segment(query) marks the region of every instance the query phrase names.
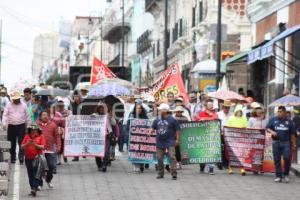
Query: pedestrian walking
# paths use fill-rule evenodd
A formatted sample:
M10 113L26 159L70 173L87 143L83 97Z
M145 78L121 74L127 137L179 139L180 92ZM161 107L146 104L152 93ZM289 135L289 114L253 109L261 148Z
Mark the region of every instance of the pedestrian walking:
M201 111L196 117L195 121L202 121L217 120L218 118L218 116L214 109L214 103L212 99L207 99L205 102L205 107L204 111ZM214 175L214 164L209 164L208 167L208 172L210 175ZM200 172L203 173L205 169L206 164L200 164Z
M228 127L241 128L247 128L248 124L246 116L244 116L243 111L243 106L241 105L237 105L234 111L234 115L233 115L228 119L227 124ZM240 171L241 175L244 176L246 175L245 169L243 168L241 168ZM231 166L229 166L229 170L228 172L229 174L233 174L233 170Z
M192 121L187 118L187 117L183 115L184 111L184 108L181 106L176 106L175 110L173 110L174 114L173 115L176 120L177 120L179 124L182 123L183 123L187 122ZM181 160L182 162L180 150L180 145L178 144L175 148L176 157L177 163L177 170L181 170L182 169L182 165Z
M264 108L258 107L254 108L254 109L252 113L252 116L250 118L248 122L248 128L261 129L265 129L266 127L266 122L267 124L265 117L265 113L263 109Z
M29 126L27 133L24 138L22 142L21 148L24 150L25 158L25 163L27 170L28 178L31 191L30 195L35 196L36 196L37 191L40 183L36 176L37 172L37 168L38 167L34 166L35 159L37 155L42 155L45 145L45 138L41 130L38 126L34 125L30 127Z
M80 107L82 100L81 102L81 98L77 91L75 91L73 97L73 99L71 103L71 107L72 115L80 115ZM79 161L79 157L75 157L71 160L74 162Z
M190 111L184 104L184 99L181 97L179 97L175 99L175 105L176 107L174 108L175 110L177 106L179 106L181 107L183 113L181 114L184 116L189 120L187 121L191 121L191 115Z
M25 88L23 91L24 97L22 98L22 102L26 104L28 108L31 106L32 100L32 93L30 88Z
M164 178L164 156L167 150L170 159L171 165L171 173L173 180L177 180L176 161L175 150L175 146L179 144L179 134L180 128L179 124L175 118L171 116L170 110L170 106L168 104L162 103L159 107L160 115L153 123L152 128L157 131L156 132L156 144L157 150L158 170L158 174L157 178L159 179Z
M2 121L3 111L4 113L4 108L8 105L10 101L8 97L7 98L7 93L5 89L1 89L0 92L0 117Z
M28 125L29 127L31 123L29 113L27 107L24 103L21 102L21 96L19 92L15 91L11 95L12 102L9 103L4 110L2 122L3 125L5 130L7 129L7 137L9 142L10 140L11 144L10 154L11 156L11 163L15 163L16 161L16 147L18 141L19 146L19 150L18 157L20 164L23 164L24 160L24 156L23 151L20 147L25 134L25 130Z
M167 103L172 111L173 110L176 108L175 100L175 96L173 92L168 92L167 95Z
M189 96L189 102L188 106L191 113L191 117L192 119L197 116L200 111L202 111L202 106L200 101L200 99L198 103L197 101L197 97L196 93L190 93Z
M61 138L58 132L58 128L56 124L51 120L50 119L48 113L44 111L40 113L39 119L37 123L41 129L45 137L46 142L45 145L45 151L44 151L48 166L49 170L48 170L46 178L46 182L49 188L53 188L53 184L51 182L53 178L53 173L56 168L56 159L57 153L61 147Z
M136 103L133 111L130 115L129 120L128 118L127 126L130 127L130 123L132 119L148 119L147 113L145 109L142 104L143 103ZM143 173L144 171L145 165L142 163L137 163L133 162L133 168L134 172L139 172Z
M105 148L105 154L103 158L99 157L95 157L95 159L98 169L98 171L106 172L107 171L107 167L110 162L110 155L111 143L111 139L113 136L113 131L112 126L116 124L116 121L108 115L107 116L108 112L107 107L105 103L100 102L97 107L96 109L96 113L93 114L93 116L100 115L105 115L107 118L107 123L106 127L107 127L105 139L106 143Z
M218 164L218 167L219 169L228 168L228 159L226 158L225 147L224 132L224 126L226 126L228 120L232 114L231 115L230 109L232 105L230 100L224 100L224 101L222 105L222 110L217 113L218 117L221 121L221 128L222 128L221 132L221 136L222 152L222 163Z
M296 147L295 144L295 139L297 135L295 127L292 121L286 117L286 109L283 105L278 107L277 116L270 119L266 127L267 128L267 132L271 133L273 141L272 142L273 157L275 166L276 175L275 182L281 182L283 179L287 184L289 181L289 176L291 164L291 149ZM281 162L282 156L284 161L284 170L282 174Z

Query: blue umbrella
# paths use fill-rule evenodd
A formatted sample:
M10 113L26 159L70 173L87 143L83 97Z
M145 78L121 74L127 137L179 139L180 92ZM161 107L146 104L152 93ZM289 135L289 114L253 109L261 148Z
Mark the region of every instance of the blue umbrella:
M123 96L134 95L135 91L133 88L129 88L116 83L102 83L104 84L95 85L91 87L89 92L88 95L89 96L100 97L104 97L109 95L118 96Z
M286 96L285 96L276 100L269 105L269 107L287 106L300 106L300 97L292 95L288 95Z

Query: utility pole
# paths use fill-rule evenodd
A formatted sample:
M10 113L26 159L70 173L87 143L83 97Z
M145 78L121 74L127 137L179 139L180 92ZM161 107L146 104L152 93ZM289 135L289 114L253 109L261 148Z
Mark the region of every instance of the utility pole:
M0 84L2 80L1 76L3 74L1 73L2 67L2 20L0 20Z
M121 58L121 65L123 69L124 67L124 62L125 46L125 33L124 29L125 25L125 11L124 4L124 0L122 0L122 32L121 30L122 38L122 46L121 55L122 53Z
M216 77L216 91L219 87L221 76L220 70L221 68L221 48L222 30L222 24L221 20L222 10L222 1L220 0L218 0L218 14L217 31L217 39L216 44L217 42L217 52L216 56L217 56L216 62L217 60Z
M165 11L164 13L165 17L164 32L164 68L167 69L168 67L168 57L167 53L168 49L167 44L168 46L168 0L165 0Z
M101 37L100 44L100 52L101 50L100 55L101 60L103 63L103 19L105 18L101 17L100 32L101 30L100 37Z

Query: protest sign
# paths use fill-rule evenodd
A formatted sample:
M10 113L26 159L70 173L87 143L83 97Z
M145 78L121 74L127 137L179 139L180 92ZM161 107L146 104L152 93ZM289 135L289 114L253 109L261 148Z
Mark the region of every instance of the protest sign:
M180 124L181 129L180 134L180 150L183 164L209 163L214 163L221 162L221 126L219 120L214 120L210 121L190 122Z
M185 101L188 102L188 97L184 84L181 74L180 69L178 64L172 64L172 65L168 67L168 69L163 72L159 78L152 86L145 88L141 88L139 89L140 93L142 96L147 95L152 95L159 99L161 101L167 100L167 96L168 92L172 92L175 96L176 97L182 95Z
M265 139L265 129L256 129L236 128L224 127L224 137L226 153L229 159L229 165L232 167L243 168L247 170L254 171L261 171L263 162L264 155Z
M105 115L96 116L84 115L72 115L67 117L66 124L66 129L64 151L64 156L68 157L81 156L89 156L94 157L96 156L103 157L105 152L105 144L106 126L107 116Z
M152 126L153 120L147 119L132 119L130 124L130 128L129 147L128 160L134 163L141 163L148 164L157 163L156 154L156 133L153 129L152 131ZM166 157L164 163L168 163L168 159Z

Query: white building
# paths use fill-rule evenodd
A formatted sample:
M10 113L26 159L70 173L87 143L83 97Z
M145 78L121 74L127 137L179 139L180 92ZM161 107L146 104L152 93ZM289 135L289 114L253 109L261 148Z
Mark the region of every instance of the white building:
M47 73L48 72L50 72L51 68L52 67L49 67L55 59L59 57L61 49L59 46L59 34L57 33L44 33L46 34L41 34L34 38L34 52L32 64L32 75L33 79L38 80L39 80L39 77L43 71Z

